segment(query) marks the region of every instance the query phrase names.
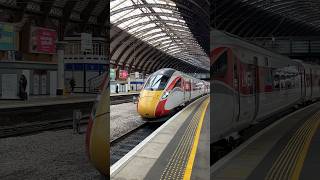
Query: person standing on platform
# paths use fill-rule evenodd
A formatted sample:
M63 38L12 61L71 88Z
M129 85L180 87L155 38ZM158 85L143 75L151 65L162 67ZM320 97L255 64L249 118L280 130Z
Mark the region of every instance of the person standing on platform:
M71 91L72 94L74 91L74 89L76 84L74 78L72 78L69 83L70 83Z
M19 97L23 100L27 100L27 95L28 97L26 90L27 85L27 81L26 77L22 74L19 81Z
M116 93L119 93L119 87L117 83L116 88Z

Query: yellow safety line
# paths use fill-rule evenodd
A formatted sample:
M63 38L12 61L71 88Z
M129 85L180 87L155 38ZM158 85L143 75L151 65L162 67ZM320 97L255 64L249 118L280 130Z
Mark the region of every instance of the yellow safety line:
M314 135L319 126L320 122L320 121L318 118L317 121L314 125L311 133L310 134L303 147L303 149L300 155L296 165L293 172L291 179L294 180L299 180L301 171L304 163L305 158L308 152L312 138Z
M205 103L205 107L203 111L200 119L199 124L197 128L196 133L194 138L194 142L192 148L188 161L185 171L184 175L183 180L190 180L193 166L196 153L199 140L202 127L203 122L205 115L209 102L209 98L207 99L206 99L204 103Z

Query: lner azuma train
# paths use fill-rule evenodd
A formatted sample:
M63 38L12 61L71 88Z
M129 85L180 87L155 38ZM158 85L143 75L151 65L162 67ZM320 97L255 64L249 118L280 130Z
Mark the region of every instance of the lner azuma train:
M107 177L109 176L109 148L110 150L109 141L110 126L109 119L110 108L109 104L110 100L109 91L109 80L106 72L99 88L101 93L98 95L93 107L89 120L86 133L86 147L88 156L90 161L99 172Z
M269 117L286 109L297 105L316 100L320 97L320 67L317 65L310 65L298 60L293 60L287 57L280 55L261 47L247 42L233 35L215 30L211 30L211 54L210 52L212 85L211 95L214 99L211 108L211 124L210 141L213 143L223 139L230 139L230 137L237 137L239 132L245 128L253 124L259 123Z
M146 120L167 116L172 112L178 107L182 106L198 97L209 93L209 82L205 81L195 78L176 70L169 68L165 68L157 71L150 75L146 81L140 93L138 101L137 110L140 115Z

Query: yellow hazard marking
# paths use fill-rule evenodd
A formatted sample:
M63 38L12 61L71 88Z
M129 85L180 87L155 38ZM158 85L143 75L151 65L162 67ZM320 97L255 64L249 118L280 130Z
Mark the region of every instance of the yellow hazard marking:
M186 180L190 180L193 166L195 158L198 145L201 131L203 122L206 112L209 102L209 98L207 98L204 103L205 104L203 109L202 112L198 126L196 130L196 133L194 137L194 141L191 152L189 156L188 162L186 167L183 179Z
M304 144L302 151L299 157L293 172L291 179L294 180L298 180L300 176L301 172L304 162L306 156L308 152L308 150L310 146L311 141L313 137L319 126L320 122L319 117L316 122L312 128L311 132L306 141Z
M291 138L269 171L265 179L267 180L280 179L290 179L295 180L299 179L300 174L303 164L305 158L312 138L316 130L319 125L319 121L320 111L306 121L295 133Z

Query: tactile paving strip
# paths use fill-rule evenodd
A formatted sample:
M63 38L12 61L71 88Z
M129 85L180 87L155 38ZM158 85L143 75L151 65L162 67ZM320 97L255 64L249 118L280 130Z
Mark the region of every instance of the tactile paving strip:
M179 179L183 179L185 170L187 165L189 156L194 142L194 137L201 117L201 113L205 110L206 106L205 100L201 105L200 107L193 116L180 141L174 152L171 156L170 159L163 172L160 179L162 180Z

